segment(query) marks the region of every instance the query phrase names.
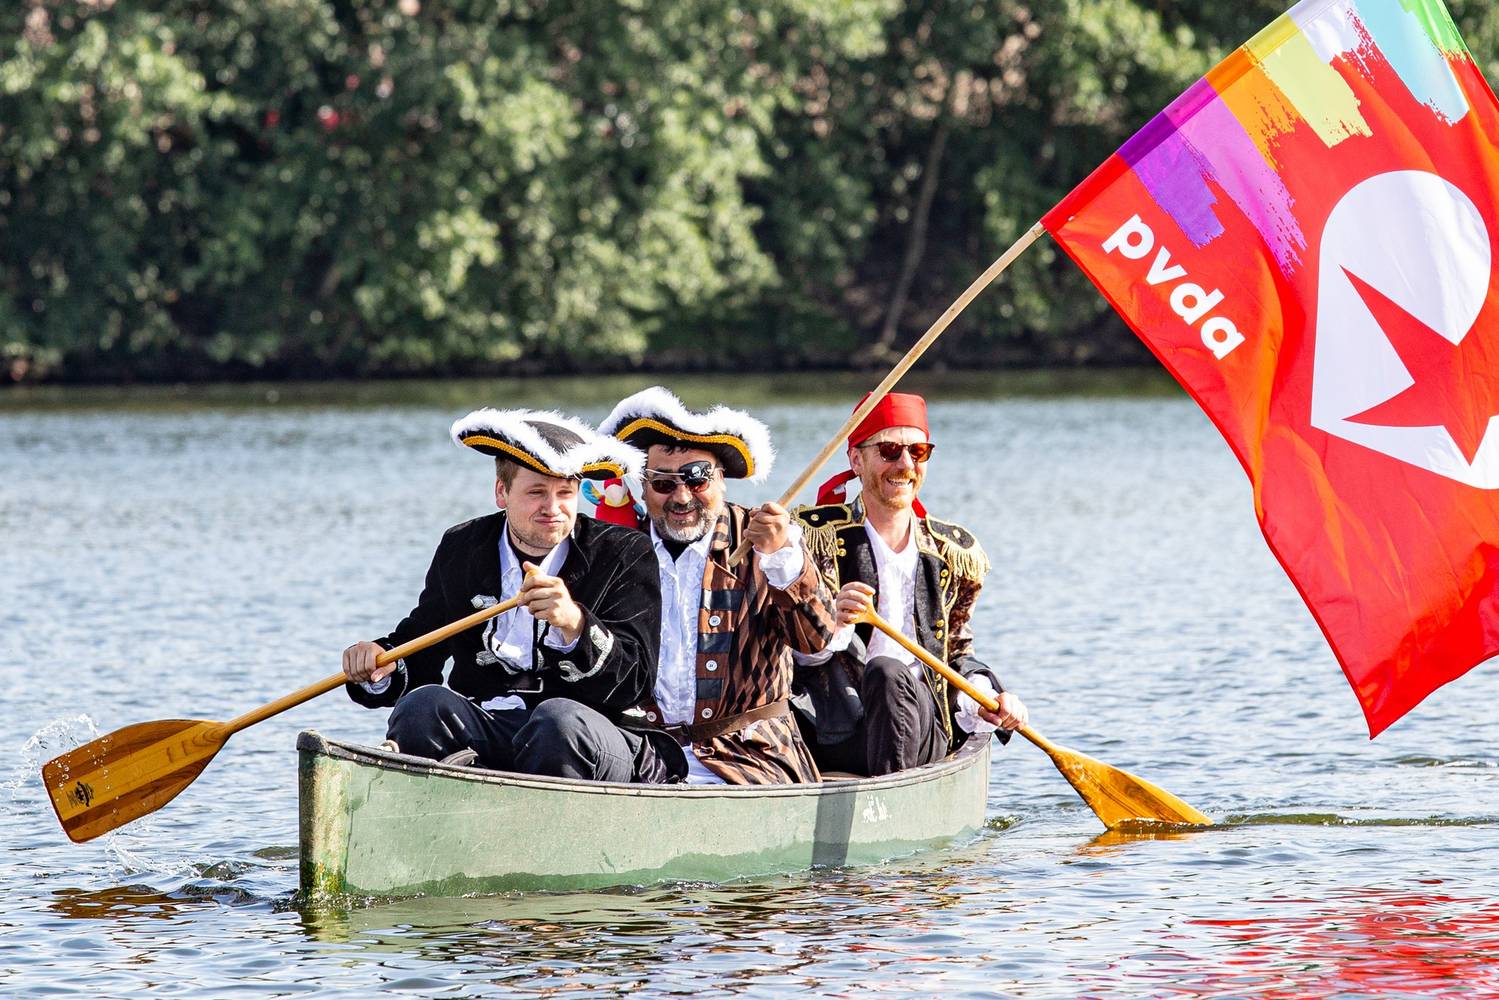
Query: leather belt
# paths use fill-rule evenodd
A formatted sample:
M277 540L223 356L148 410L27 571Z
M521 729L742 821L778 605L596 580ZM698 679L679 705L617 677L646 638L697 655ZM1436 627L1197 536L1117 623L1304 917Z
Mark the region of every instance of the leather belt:
M681 745L700 742L744 728L757 721L789 715L789 700L783 699L745 712L700 724L661 726L660 729L670 735Z

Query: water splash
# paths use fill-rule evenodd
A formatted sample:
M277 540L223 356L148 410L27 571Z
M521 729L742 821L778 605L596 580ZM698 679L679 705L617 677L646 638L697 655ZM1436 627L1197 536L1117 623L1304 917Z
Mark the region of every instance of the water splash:
M135 878L144 876L169 883L185 883L199 877L201 865L188 857L163 853L161 847L163 838L152 835L152 827L138 821L130 831L115 830L100 838L101 844L113 859L119 876Z
M21 747L11 773L0 782L0 789L8 793L11 802L27 796L28 791L41 790L40 772L43 763L59 755L98 738L100 734L96 722L85 713L68 718L58 719L47 723L33 734Z

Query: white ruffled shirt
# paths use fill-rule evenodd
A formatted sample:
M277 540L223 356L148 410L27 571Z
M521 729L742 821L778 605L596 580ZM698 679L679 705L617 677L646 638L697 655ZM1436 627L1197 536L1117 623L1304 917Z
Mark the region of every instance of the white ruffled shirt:
M666 726L691 722L696 701L698 630L703 578L714 535L712 531L673 558L652 524L649 533L656 553L661 589L662 609L657 681L652 692ZM769 585L785 591L803 572L800 526L792 523L787 545L774 553L757 556ZM724 784L723 779L702 765L690 745L684 748L689 769L688 784Z

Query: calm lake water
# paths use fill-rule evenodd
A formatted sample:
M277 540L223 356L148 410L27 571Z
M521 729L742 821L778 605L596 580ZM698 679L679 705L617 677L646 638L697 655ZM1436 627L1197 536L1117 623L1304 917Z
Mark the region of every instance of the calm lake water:
M448 423L475 405L560 405L594 421L642 379L0 393L0 844L0 993L29 996L603 995L1197 997L1499 994L1499 726L1499 670L1482 666L1432 698L1374 742L1324 640L1258 533L1243 472L1198 409L1152 375L1100 380L1029 376L911 380L931 396L935 452L925 496L930 509L974 528L996 564L975 620L980 649L1030 705L1039 732L1159 783L1222 822L1207 832L1166 838L1110 838L1041 752L1019 741L996 754L987 829L965 845L880 866L720 885L669 884L601 892L305 905L296 898L296 732L305 728L368 743L382 738L384 717L331 694L237 735L191 787L163 810L85 846L68 843L46 801L37 769L56 753L128 724L168 718L228 719L334 672L345 644L383 631L409 608L442 528L490 509L490 464L447 441ZM782 457L761 499L781 492L874 379L673 378L666 380L694 406L720 401L750 406L773 428Z

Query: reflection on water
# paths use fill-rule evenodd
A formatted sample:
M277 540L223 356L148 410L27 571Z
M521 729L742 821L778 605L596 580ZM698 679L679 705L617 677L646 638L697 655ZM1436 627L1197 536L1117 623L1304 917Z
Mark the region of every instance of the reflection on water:
M1188 829L1121 829L1107 830L1094 837L1078 849L1077 853L1082 856L1106 857L1119 855L1135 844L1145 841L1179 841L1201 834L1206 834L1209 830L1196 828Z
M1191 933L1206 933L1209 947L1216 947L1215 937L1231 943L1225 969L1204 985L1206 995L1220 995L1238 989L1253 989L1256 995L1288 998L1335 994L1432 996L1455 992L1489 996L1499 989L1499 903L1491 898L1452 897L1441 892L1442 879L1429 879L1429 888L1417 893L1374 886L1340 890L1323 899L1273 898L1249 902L1275 911L1260 917L1193 920Z
M163 893L143 885L129 885L89 891L78 889L61 889L56 891L48 906L57 914L68 919L97 919L110 920L120 918L172 919L182 915L188 909L214 905L215 901L212 897L187 893L181 890L171 893Z
M551 403L596 419L643 378L0 393L0 659L7 680L0 716L12 750L0 773L0 972L7 995L365 996L403 990L414 994L899 995L1069 997L1453 994L1497 991L1499 887L1492 860L1499 815L1499 739L1486 710L1499 696L1499 671L1479 667L1372 743L1335 661L1259 535L1242 472L1198 411L1157 376L1077 385L1035 374L927 378L936 451L924 494L933 510L973 527L997 566L974 619L979 648L1047 732L1144 776L1221 820L1210 831L1107 834L1042 752L1023 744L996 749L986 828L969 844L865 870L830 870L727 886L665 885L610 892L301 905L296 898L296 731L370 743L384 721L331 694L238 734L195 783L164 809L85 846L66 842L39 782L40 762L103 733L156 718L230 718L331 673L348 641L382 631L408 608L442 528L489 510L488 470L445 437L451 419L477 404ZM760 497L783 489L844 417L868 380L668 379L691 404L750 404L772 427L782 458Z
M830 974L846 977L875 973L875 992L892 964L941 962L950 914L966 896L953 873L934 868L899 876L877 871L872 880L837 871L817 880L787 879L737 887L681 886L581 894L521 894L475 899L417 899L302 914L308 935L324 942L354 945L363 953L397 955L453 970L448 982L527 983L538 989L537 978L557 986L621 988L669 979L719 990L775 984L794 990L813 989ZM845 923L829 914L857 915L860 933L851 941Z
M259 409L286 407L305 409L392 407L444 408L460 414L481 405L589 410L613 402L653 383L667 383L689 406L702 407L718 403L744 407L847 399L849 408L883 376L839 371L804 375L761 376L701 374L682 377L621 374L551 378L417 380L104 386L11 386L0 392L0 411L98 410L194 413L206 408ZM1180 397L1180 388L1161 368L1110 370L1033 370L973 372L913 371L902 379L900 391L919 392L934 400L979 400L1060 397Z

